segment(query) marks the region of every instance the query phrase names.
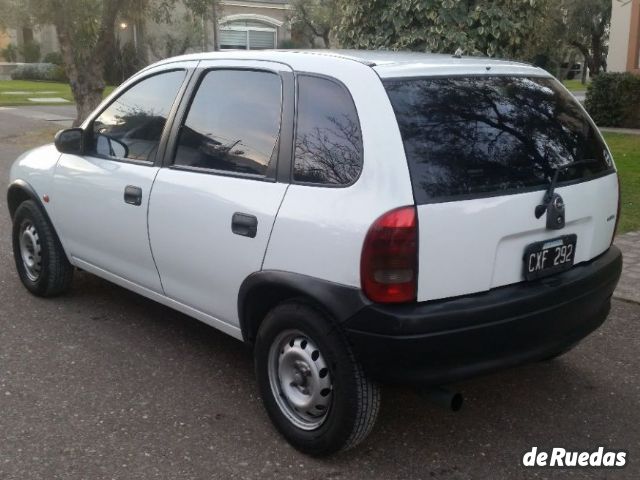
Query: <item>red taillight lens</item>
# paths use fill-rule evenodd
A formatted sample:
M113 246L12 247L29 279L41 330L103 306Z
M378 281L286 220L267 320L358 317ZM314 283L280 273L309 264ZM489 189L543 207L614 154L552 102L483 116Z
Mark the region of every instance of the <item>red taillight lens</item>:
M370 228L365 239L361 259L361 282L364 293L372 301L382 303L393 303L416 301L418 258L418 236L417 219L415 207L411 206L393 210L378 218Z

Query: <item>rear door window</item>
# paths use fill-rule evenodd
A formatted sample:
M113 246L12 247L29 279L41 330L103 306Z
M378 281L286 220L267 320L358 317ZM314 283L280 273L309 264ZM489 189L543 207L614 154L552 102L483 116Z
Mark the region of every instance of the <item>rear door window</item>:
M575 99L552 79L500 76L400 79L384 81L399 124L411 175L415 199L418 204L512 193L546 188L556 168L575 162L580 163L559 173L559 185L586 180L612 171L612 161L599 136Z
M192 102L184 123L180 131L175 159L175 166L212 170L220 173L265 176L271 166L275 166L281 121L282 99L282 85L280 77L276 73L245 70L212 70L205 75Z

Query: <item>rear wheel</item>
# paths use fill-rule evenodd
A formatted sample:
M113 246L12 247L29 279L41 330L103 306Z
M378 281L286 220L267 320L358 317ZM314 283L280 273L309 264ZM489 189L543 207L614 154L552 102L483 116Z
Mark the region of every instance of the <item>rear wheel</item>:
M311 455L322 456L353 447L366 438L375 423L380 403L379 387L367 379L349 347L341 331L317 310L302 302L287 302L278 306L267 315L258 332L255 348L256 371L260 390L266 410L278 430L297 449Z
M14 215L12 236L14 257L18 273L23 284L29 291L38 296L48 297L65 293L70 287L74 269L68 261L55 232L39 206L32 200L28 200L19 205Z

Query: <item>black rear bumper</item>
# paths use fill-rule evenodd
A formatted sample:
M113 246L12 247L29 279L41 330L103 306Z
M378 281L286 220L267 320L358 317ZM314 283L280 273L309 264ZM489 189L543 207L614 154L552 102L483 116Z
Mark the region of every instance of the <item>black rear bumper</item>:
M365 307L345 322L346 332L356 354L369 375L381 381L429 385L443 384L532 361L540 360L567 350L602 324L606 318L610 308L610 299L621 274L622 258L620 250L614 246L590 263L579 264L566 272L547 278L494 289L488 292L445 300L395 306L371 305Z

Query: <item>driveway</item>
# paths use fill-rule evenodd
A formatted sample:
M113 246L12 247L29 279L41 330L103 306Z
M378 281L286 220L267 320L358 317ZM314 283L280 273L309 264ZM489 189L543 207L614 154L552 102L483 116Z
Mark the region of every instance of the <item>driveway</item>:
M528 366L458 384L467 402L459 414L442 411L405 388L384 388L382 414L372 435L360 448L325 460L308 459L294 450L276 434L262 408L253 375L251 354L242 344L194 320L85 273L77 273L71 294L47 301L28 295L15 274L10 245L10 226L4 194L0 196L0 479L219 479L242 478L316 479L635 478L640 477L640 305L615 299L609 321L578 347L558 360ZM593 450L600 446L628 451L628 467L618 470L526 470L520 466L522 455L533 446ZM0 183L6 185L10 163L29 144L47 137L36 132L57 127L44 120L0 110Z

